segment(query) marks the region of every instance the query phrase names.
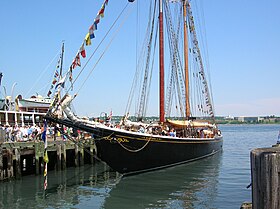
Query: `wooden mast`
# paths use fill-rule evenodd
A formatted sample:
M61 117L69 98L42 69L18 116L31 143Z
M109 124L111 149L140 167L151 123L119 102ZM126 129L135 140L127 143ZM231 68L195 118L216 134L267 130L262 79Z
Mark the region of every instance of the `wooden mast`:
M159 86L160 94L159 96L160 102L159 106L160 110L160 122L164 122L165 120L164 95L164 44L163 25L163 0L159 0L159 79L160 77Z
M63 61L64 51L64 41L62 44L62 50L60 60L60 74L59 75L61 80L62 78L62 72L63 68L62 70L63 65Z
M187 0L183 0L183 6L184 24L184 48L185 72L185 93L186 105L185 103L186 109L186 118L189 118L191 114L190 111L189 91L189 77L188 60L188 38L187 21Z
M63 64L64 49L64 41L62 44L62 48L60 60L60 69L59 78L59 82L62 78ZM61 87L59 87L57 94L59 100L61 100Z

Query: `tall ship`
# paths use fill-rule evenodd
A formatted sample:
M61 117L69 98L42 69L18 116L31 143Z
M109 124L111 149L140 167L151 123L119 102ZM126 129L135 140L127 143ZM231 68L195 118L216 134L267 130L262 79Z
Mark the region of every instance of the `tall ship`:
M202 56L192 8L189 0L160 0L140 2L129 0L123 11L128 7L144 6L149 11L145 13L148 18L146 30L142 30L145 34L143 47L138 55L134 80L124 115L118 123L112 123L110 113L104 121L96 120L91 120L77 116L71 108L72 101L77 95L71 96L68 90L62 97L59 89L46 116L47 120L87 132L93 135L97 150L97 157L108 164L111 168L125 175L130 175L164 168L201 159L213 155L222 150L223 144L223 137L215 121L213 101L206 68L207 64ZM105 0L98 13L68 71L62 79L63 83L68 79L72 81L72 71L77 65L81 67L80 56L84 57L84 47L88 46L97 32L97 26L104 16L105 8L109 7L108 0ZM159 100L159 120L151 121L147 116L150 100L156 99L150 97L150 88L154 82L152 78L153 72L158 70L159 80L158 96ZM133 97L137 97L137 103L134 117L129 115ZM138 88L138 98L135 92ZM98 102L113 102L109 100ZM167 72L169 76L165 79ZM114 23L114 25L118 20L119 16ZM136 88L136 83L140 85ZM143 25L143 19L140 24Z

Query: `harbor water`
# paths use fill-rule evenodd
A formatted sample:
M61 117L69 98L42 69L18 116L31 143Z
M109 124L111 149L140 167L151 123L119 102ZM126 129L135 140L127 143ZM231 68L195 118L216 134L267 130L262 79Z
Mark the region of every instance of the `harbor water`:
M224 145L223 152L202 160L166 169L123 178L117 173L109 169L105 164L98 162L93 165L86 165L82 167L72 168L62 171L48 171L48 189L45 193L43 189L44 176L24 176L23 179L0 183L0 208L111 208L116 209L133 208L195 208L228 209L240 208L241 204L246 201L251 201L251 188L246 188L250 183L251 179L250 174L250 151L255 148L266 147L270 147L276 143L280 125L221 125L220 128L224 136Z

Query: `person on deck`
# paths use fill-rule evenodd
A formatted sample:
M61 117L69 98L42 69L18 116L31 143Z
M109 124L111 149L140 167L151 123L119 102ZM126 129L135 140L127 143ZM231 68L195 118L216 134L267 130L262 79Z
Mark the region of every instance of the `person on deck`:
M172 137L176 137L176 131L174 131L173 127L169 133L170 136Z
M205 138L204 130L202 129L200 129L200 138Z

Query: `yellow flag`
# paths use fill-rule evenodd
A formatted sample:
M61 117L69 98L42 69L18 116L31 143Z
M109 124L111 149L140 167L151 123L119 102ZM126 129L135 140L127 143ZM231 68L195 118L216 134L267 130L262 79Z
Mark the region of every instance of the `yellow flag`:
M43 158L45 163L48 163L49 161L48 155L46 150L45 152L44 157L45 158Z
M90 35L88 32L85 38L85 41L87 46L91 45L91 42Z
M44 173L44 177L48 176L47 175L47 163L45 166Z

